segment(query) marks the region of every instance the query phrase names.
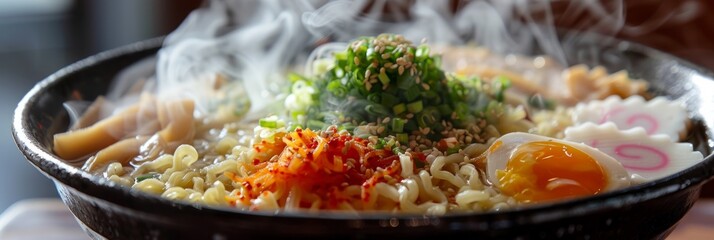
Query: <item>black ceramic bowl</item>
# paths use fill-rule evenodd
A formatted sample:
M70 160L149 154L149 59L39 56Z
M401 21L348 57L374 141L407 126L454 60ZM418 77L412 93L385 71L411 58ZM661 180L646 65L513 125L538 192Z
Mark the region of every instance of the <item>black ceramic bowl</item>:
M436 217L384 214L360 216L326 213L316 215L295 213L270 214L238 211L234 209L198 206L174 202L119 186L102 178L85 172L52 154L52 135L66 130L69 118L61 104L70 99L92 99L106 92L111 81L120 70L145 58L154 56L161 44L161 39L150 40L96 55L58 71L35 86L20 102L15 112L13 124L13 134L17 145L31 163L55 182L60 196L89 234L95 238L124 239L241 239L262 237L383 239L390 238L427 238L431 239L462 238L483 238L553 239L558 238L606 239L657 239L666 237L697 199L702 184L711 178L714 167L714 157L710 156L712 131L708 126L714 126L714 75L701 68L669 55L631 43L591 35L565 45L566 57L572 62L603 65L612 71L626 69L635 77L649 80L655 93L685 100L695 121L689 139L706 157L703 162L664 179L592 197L502 212L458 214Z

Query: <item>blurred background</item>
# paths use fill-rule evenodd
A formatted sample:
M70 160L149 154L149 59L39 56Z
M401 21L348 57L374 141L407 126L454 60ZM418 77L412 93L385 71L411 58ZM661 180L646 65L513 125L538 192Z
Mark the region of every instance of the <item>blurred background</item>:
M200 6L202 1L198 0L171 1L165 0L0 0L0 80L2 84L0 88L0 130L4 137L0 143L3 164L0 168L0 213L13 203L23 199L33 198L56 197L56 192L50 180L43 176L23 158L12 139L10 129L13 111L19 101L34 84L62 67L99 52L130 43L167 34L177 27L190 11ZM586 28L645 44L679 56L714 70L714 17L714 3L706 0L672 1L638 0L625 2L625 24L635 28L623 28L613 31L613 25L602 24L601 19L595 19L586 12L568 8L563 1L556 1L554 11L554 21L557 25L573 28ZM713 187L706 187L704 195L714 196ZM454 8L459 7L459 1L454 1ZM672 15L673 12L686 14Z
M180 1L160 0L0 0L0 87L0 130L3 137L0 143L0 153L3 157L0 169L0 213L13 203L21 199L58 196L54 187L49 179L44 176L24 159L11 137L10 129L13 111L20 100L36 83L62 67L99 52L142 40L165 35L175 29L191 10L201 5L200 0L184 0Z

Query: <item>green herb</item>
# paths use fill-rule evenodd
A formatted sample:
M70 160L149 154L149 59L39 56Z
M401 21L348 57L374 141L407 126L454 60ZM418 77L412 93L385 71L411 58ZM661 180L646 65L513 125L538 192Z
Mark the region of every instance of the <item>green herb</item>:
M397 141L401 143L402 144L407 144L409 142L409 138L408 134L404 133L397 133L396 136Z
M392 120L392 124L391 128L393 132L398 133L402 133L404 129L405 121L404 119L398 118L393 118Z
M159 173L152 172L150 173L144 174L136 177L135 182L137 182L137 183L148 179L155 178L153 179L157 179L161 176L160 175Z
M448 148L446 152L448 156L449 155L454 154L454 153L458 153L460 149L460 147L451 147L453 148Z
M312 129L323 128L330 124L342 125L349 123L349 127L343 128L351 131L356 126L368 123L376 123L382 119L392 118L391 124L381 136L396 136L399 142L406 143L413 131L429 128L430 132L425 134L430 140L437 140L441 137L439 131L443 130L442 122L446 122L455 128L465 129L480 119L489 121L497 118L490 115L504 105L491 103L505 101L504 91L511 85L507 78L500 76L485 82L478 78L447 76L440 67L441 60L438 56L432 55L429 47L425 45L416 46L399 35L383 34L375 37L362 37L350 43L344 51L334 53L333 62L320 62L321 66L330 66L319 75L306 77L291 76L294 85L303 82L299 91L293 88L293 95L311 94L309 101L302 101L289 112L295 122ZM309 103L308 107L303 107L302 103ZM492 85L484 87L486 83Z
M396 115L398 115L406 111L406 105L403 103L401 103L396 105L391 109L393 109L393 113Z
M418 113L422 111L423 109L423 104L421 100L419 101L418 101L407 104L407 110L411 113Z
M541 95L534 95L528 98L528 102L529 106L539 109L544 109L551 110L555 109L556 103L552 100L543 98Z
M285 126L285 122L277 117L278 116L272 116L268 117L259 119L259 126L265 128L269 128L273 129L278 128Z

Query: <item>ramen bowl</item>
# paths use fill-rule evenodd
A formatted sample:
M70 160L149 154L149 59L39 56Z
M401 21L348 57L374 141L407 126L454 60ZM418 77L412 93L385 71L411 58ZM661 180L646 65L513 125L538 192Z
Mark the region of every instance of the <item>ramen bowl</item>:
M384 213L350 214L330 212L312 213L288 213L252 212L172 201L153 195L129 189L79 169L82 164L61 159L52 153L53 134L66 131L69 124L69 117L62 104L69 100L92 100L108 91L112 81L122 69L141 61L155 61L155 56L161 45L163 39L152 39L96 55L62 69L38 83L19 103L13 118L13 136L17 145L29 162L54 182L62 199L89 235L97 239L238 239L263 237L377 239L389 238L424 239L487 238L551 239L563 238L602 239L612 237L619 239L661 239L667 236L698 198L701 186L712 177L714 170L714 157L710 155L712 145L710 138L714 124L714 94L709 93L714 89L714 75L706 70L670 55L637 44L595 35L585 35L579 40L562 47L569 62L604 66L611 71L627 69L632 77L649 80L653 93L684 100L694 122L687 140L706 156L703 161L671 176L619 190L585 198L537 205L504 211L481 213L455 213L442 216Z

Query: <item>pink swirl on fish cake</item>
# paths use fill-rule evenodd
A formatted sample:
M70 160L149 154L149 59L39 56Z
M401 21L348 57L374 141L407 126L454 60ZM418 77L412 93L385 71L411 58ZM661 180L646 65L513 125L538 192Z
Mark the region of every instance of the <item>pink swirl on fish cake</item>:
M634 170L645 171L658 171L668 166L670 161L668 155L661 151L651 146L636 144L620 144L622 145L615 146L613 150L620 161L625 168ZM648 153L654 155L652 158L646 158ZM638 152L643 153L640 151L644 151L644 153L637 155Z
M655 117L650 114L646 113L637 113L631 115L627 117L625 121L626 127L630 128L639 126L644 128L647 134L650 135L654 134L659 128L659 123ZM617 107L608 111L603 115L598 123L602 124L617 116L623 115L625 108L621 107ZM645 124L636 124L636 122L643 122L641 121L648 122Z

